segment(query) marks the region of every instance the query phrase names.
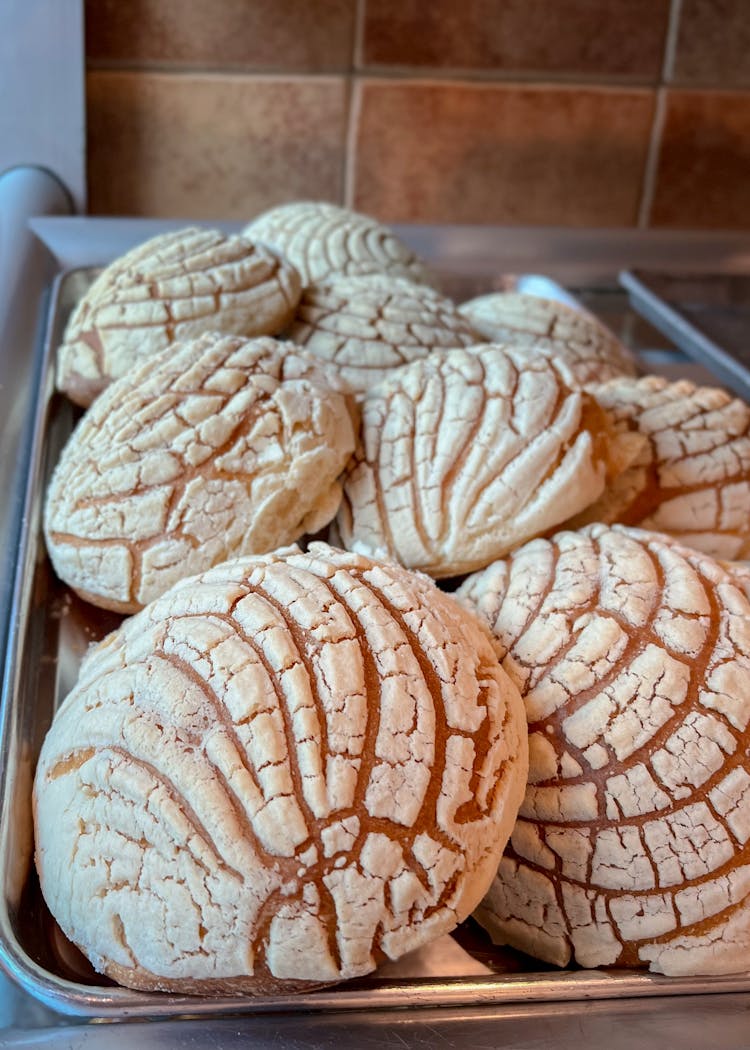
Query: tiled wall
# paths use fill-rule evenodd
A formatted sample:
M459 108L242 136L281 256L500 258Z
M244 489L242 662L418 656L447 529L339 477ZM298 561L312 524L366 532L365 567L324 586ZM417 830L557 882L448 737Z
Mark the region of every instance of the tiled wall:
M86 0L89 212L95 213L244 220L272 204L299 198L339 201L388 221L750 229L750 0L128 0Z

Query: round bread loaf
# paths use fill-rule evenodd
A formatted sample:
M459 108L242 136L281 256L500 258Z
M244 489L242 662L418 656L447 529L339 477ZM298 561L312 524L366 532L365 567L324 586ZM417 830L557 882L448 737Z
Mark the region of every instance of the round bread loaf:
M265 552L324 526L335 514L341 497L340 475L355 445L358 415L352 393L333 372L313 356L267 337L251 340L213 333L173 346L108 387L81 420L66 445L48 487L44 524L47 548L58 576L89 602L120 612L135 612L178 580L235 555Z
M634 966L674 975L730 973L750 969L750 672L750 600L731 573L710 557L653 532L599 525L534 541L465 582L458 595L490 623L503 665L524 696L530 735L529 787L509 846L491 888L475 915L497 940L564 967L573 957L581 966Z
M299 276L292 266L267 249L241 237L225 235L215 230L189 228L157 236L116 260L102 272L71 314L57 357L57 387L78 404L87 407L112 380L130 373L131 369L178 340L196 337L210 330L249 337L280 332L290 321L302 290Z
M518 292L499 292L483 295L463 304L459 308L476 331L487 341L509 344L549 354L567 364L579 384L604 381L621 374L635 375L635 363L627 349L606 326L585 310L578 310L559 302Z
M671 534L688 545L722 559L743 559L750 556L750 407L718 388L699 387L686 380L671 383L662 377L650 376L639 379L622 377L589 389L599 404L611 414L618 425L643 435L647 440L636 461L610 485L599 500L570 523L572 527L595 521L610 523L615 521Z
M570 516L570 507L585 508L602 494L607 480L631 460L644 439L630 433L614 434L609 418L577 384L563 364L509 347L484 345L433 353L398 370L366 394L363 404L362 444L346 470L343 499L336 523L343 547L370 555L389 557L438 578L466 573L484 566L525 540L544 533Z
M519 694L500 667L483 624L423 577L316 543L306 555L294 549L228 562L180 583L89 652L77 685L58 711L42 748L35 780L36 862L45 899L62 929L99 970L130 987L203 994L294 990L297 981L327 983L358 976L453 929L476 906L489 885L524 792L527 768L526 722Z
M426 286L384 275L367 275L347 278L331 278L326 285L310 285L304 291L293 322L286 335L294 342L330 362L355 391L362 393L389 375L392 369L426 356L433 350L473 345L481 341L453 303Z
M244 228L243 235L257 242L267 244L288 258L302 276L304 284L322 283L332 276L349 276L373 273L387 273L419 283L431 284L429 272L417 256L386 227L370 217L333 204L322 202L293 202L273 208L259 215Z

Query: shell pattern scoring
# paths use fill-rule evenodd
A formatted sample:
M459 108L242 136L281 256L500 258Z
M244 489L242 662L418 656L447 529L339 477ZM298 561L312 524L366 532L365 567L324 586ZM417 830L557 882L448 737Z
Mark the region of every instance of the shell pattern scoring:
M128 985L205 992L247 977L247 991L289 980L332 981L361 974L452 929L477 904L492 878L524 792L528 764L525 723L520 695L500 667L482 624L423 577L315 543L306 555L293 548L262 557L236 559L180 583L89 652L78 683L60 708L43 747L35 781L37 862L44 895L63 930L100 969Z
M274 208L258 216L244 228L243 235L257 242L267 244L284 255L301 274L304 285L324 282L334 276L385 273L428 285L432 281L427 268L418 258L390 229L368 216L326 202L292 202Z
M528 294L513 292L497 292L483 295L462 304L459 309L485 341L511 344L531 351L547 353L567 363L577 383L601 382L622 374L634 375L636 370L634 360L627 349L606 326L586 310L574 308L562 303Z
M280 332L292 317L301 292L300 276L292 266L261 245L214 230L189 228L160 235L133 249L104 270L78 304L67 325L57 359L57 387L85 408L114 379L127 374L145 358L149 358L175 342L213 331L249 337Z
M348 466L337 524L344 547L372 555L389 557L439 578L474 571L531 537L543 533L571 516L572 507L583 509L599 497L622 455L627 463L635 452L612 433L609 419L588 394L580 390L563 364L507 346L486 345L433 353L402 368L368 392L363 402L362 445Z
M391 370L426 356L433 350L475 345L480 339L452 302L429 288L404 279L381 275L366 275L346 278L332 278L325 284L308 286L303 292L294 320L286 334L291 340L331 363L356 392L362 393L389 375Z
M84 416L65 447L48 488L44 522L47 545L57 575L92 603L121 612L134 612L180 579L235 555L265 552L324 526L335 514L342 494L339 477L355 445L358 416L351 391L318 358L266 336L253 340L211 334L172 347L110 386Z
M477 917L497 940L564 967L572 957L583 966L632 966L675 975L737 972L750 968L750 776L747 759L750 742L750 600L740 581L717 562L662 535L616 526L593 525L579 532L560 532L551 540L538 539L465 581L458 595L490 624L503 665L524 697L530 736L529 785L510 844Z
M722 559L745 559L750 557L750 406L719 388L700 387L689 381L669 382L661 377L649 376L639 379L622 377L589 389L600 405L612 416L616 424L645 436L646 442L637 460L609 486L603 497L572 522L572 526L598 521L609 523L615 521L673 535L683 543Z

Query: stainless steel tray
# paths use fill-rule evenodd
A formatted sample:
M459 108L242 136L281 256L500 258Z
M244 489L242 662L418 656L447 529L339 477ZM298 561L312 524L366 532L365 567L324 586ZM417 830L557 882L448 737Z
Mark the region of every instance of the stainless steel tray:
M0 961L25 990L52 1009L72 1015L120 1019L140 1017L201 1016L232 1012L367 1010L403 1007L458 1007L518 1002L656 996L750 990L750 975L708 978L667 978L631 971L556 971L510 950L495 948L471 919L448 936L365 979L298 996L206 998L135 992L116 986L98 974L60 932L42 900L32 861L31 783L38 750L56 707L75 682L81 657L87 647L118 624L121 618L84 604L56 579L47 560L41 530L41 514L48 477L75 422L77 410L54 391L54 355L70 310L92 280L92 269L64 272L55 281L47 313L45 332L34 374L36 405L30 436L30 463L13 592L0 719L0 760L5 772L0 788ZM616 304L606 293L589 299L589 306Z

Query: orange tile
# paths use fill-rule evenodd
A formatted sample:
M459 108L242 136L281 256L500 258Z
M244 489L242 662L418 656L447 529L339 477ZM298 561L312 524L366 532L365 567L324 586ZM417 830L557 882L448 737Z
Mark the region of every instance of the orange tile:
M727 229L749 229L750 223L750 93L688 91L671 90L668 95L650 223L654 226Z
M354 111L358 119L355 138L356 159L351 197L353 206L392 222L512 223L578 225L631 225L636 222L655 99L651 91L435 82L366 80L357 86Z
M676 83L691 84L703 84L707 86L733 86L750 85L750 3L746 0L682 0L673 75L672 80Z
M265 207L300 197L341 201L346 109L346 87L344 77L297 78L90 72L87 83L89 211L93 214L121 214L202 219L247 220Z
M223 0L85 0L86 54L92 63L137 67L169 66L314 71L343 71L351 68L356 0Z
M421 67L522 72L614 75L649 80L657 79L661 69L670 0L521 0L432 0L428 5L420 0L365 0L362 58L364 67Z

